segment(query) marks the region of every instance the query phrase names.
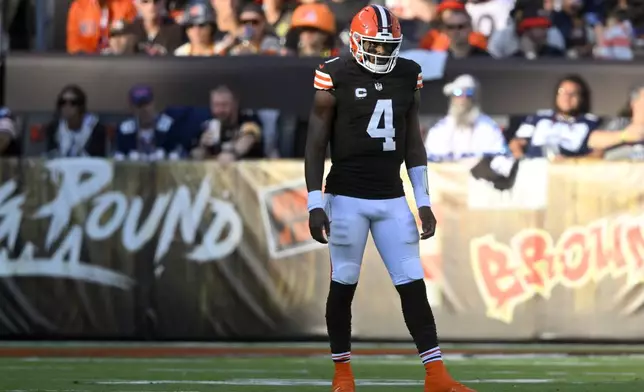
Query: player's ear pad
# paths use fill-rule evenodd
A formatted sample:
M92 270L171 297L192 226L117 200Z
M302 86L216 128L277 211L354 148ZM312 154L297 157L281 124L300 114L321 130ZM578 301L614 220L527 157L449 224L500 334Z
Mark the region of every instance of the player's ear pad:
M507 176L500 174L492 169L491 163L494 157L484 157L472 168L470 172L475 179L482 179L492 183L495 189L500 190L508 190L512 188L516 180L520 160L515 160L515 161Z

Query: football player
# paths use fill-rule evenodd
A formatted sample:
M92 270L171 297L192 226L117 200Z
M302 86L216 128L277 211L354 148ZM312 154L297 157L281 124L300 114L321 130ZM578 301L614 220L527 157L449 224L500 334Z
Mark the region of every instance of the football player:
M305 158L305 173L308 191L309 226L312 237L319 242L329 244L332 269L331 282L326 308L327 325L335 371L332 392L354 392L355 383L350 364L351 306L358 280L369 230L400 296L404 318L426 370L425 392L473 392L452 379L444 365L438 343L435 320L427 298L419 252L419 234L415 219L407 203L400 174L401 163L405 162L412 185L422 224L421 240L434 236L436 221L431 209L427 178L427 158L421 136L418 117L419 91L423 84L420 66L413 61L398 58L402 37L400 25L396 17L387 9L378 5L364 7L353 19L350 28L350 43L351 57L330 59L315 71L314 86L316 90L307 139ZM326 148L330 141L332 166L326 180L325 197L322 192Z

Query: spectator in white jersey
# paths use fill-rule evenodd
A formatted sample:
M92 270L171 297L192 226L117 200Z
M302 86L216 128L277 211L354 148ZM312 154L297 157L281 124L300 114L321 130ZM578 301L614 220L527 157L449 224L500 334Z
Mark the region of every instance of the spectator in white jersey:
M493 119L481 112L479 104L480 92L480 86L477 80L470 75L462 75L444 87L444 93L450 100L448 114L430 129L425 140L425 145L429 161L453 161L468 158L480 158L484 156L504 155L508 150L502 130Z
M507 28L511 23L510 18L510 14L515 4L515 0L468 0L465 6L472 19L473 30L489 37L496 31Z

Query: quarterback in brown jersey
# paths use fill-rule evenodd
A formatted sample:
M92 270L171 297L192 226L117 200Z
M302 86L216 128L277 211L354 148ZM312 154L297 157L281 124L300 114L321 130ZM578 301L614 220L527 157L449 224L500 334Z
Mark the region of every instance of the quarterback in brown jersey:
M436 220L431 210L427 176L427 159L418 121L419 91L423 86L420 66L411 60L398 58L402 37L399 21L387 8L377 5L371 5L362 9L353 19L350 30L351 56L347 58L334 58L320 65L315 72L314 85L316 90L307 139L305 158L305 173L308 191L309 227L313 238L322 243L328 243L332 267L331 283L326 308L327 327L335 370L331 392L355 392L355 383L351 367L351 305L357 285L367 238L370 231L400 297L405 321L426 370L425 392L472 392L472 390L454 381L446 370L438 344L435 320L427 299L423 271L419 255L419 240L434 236ZM422 226L420 236L414 217L405 198L400 172L403 161L412 184ZM330 142L332 166L327 178L324 195L322 191L326 150Z

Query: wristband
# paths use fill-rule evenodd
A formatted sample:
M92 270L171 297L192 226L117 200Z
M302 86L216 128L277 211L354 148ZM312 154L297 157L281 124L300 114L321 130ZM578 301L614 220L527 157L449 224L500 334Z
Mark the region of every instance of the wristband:
M308 198L307 205L308 211L310 211L317 208L324 208L323 194L320 190L316 190L308 193Z
M408 170L408 174L413 188L416 204L418 208L423 207L430 207L431 203L429 193L427 171L427 166L416 166Z

